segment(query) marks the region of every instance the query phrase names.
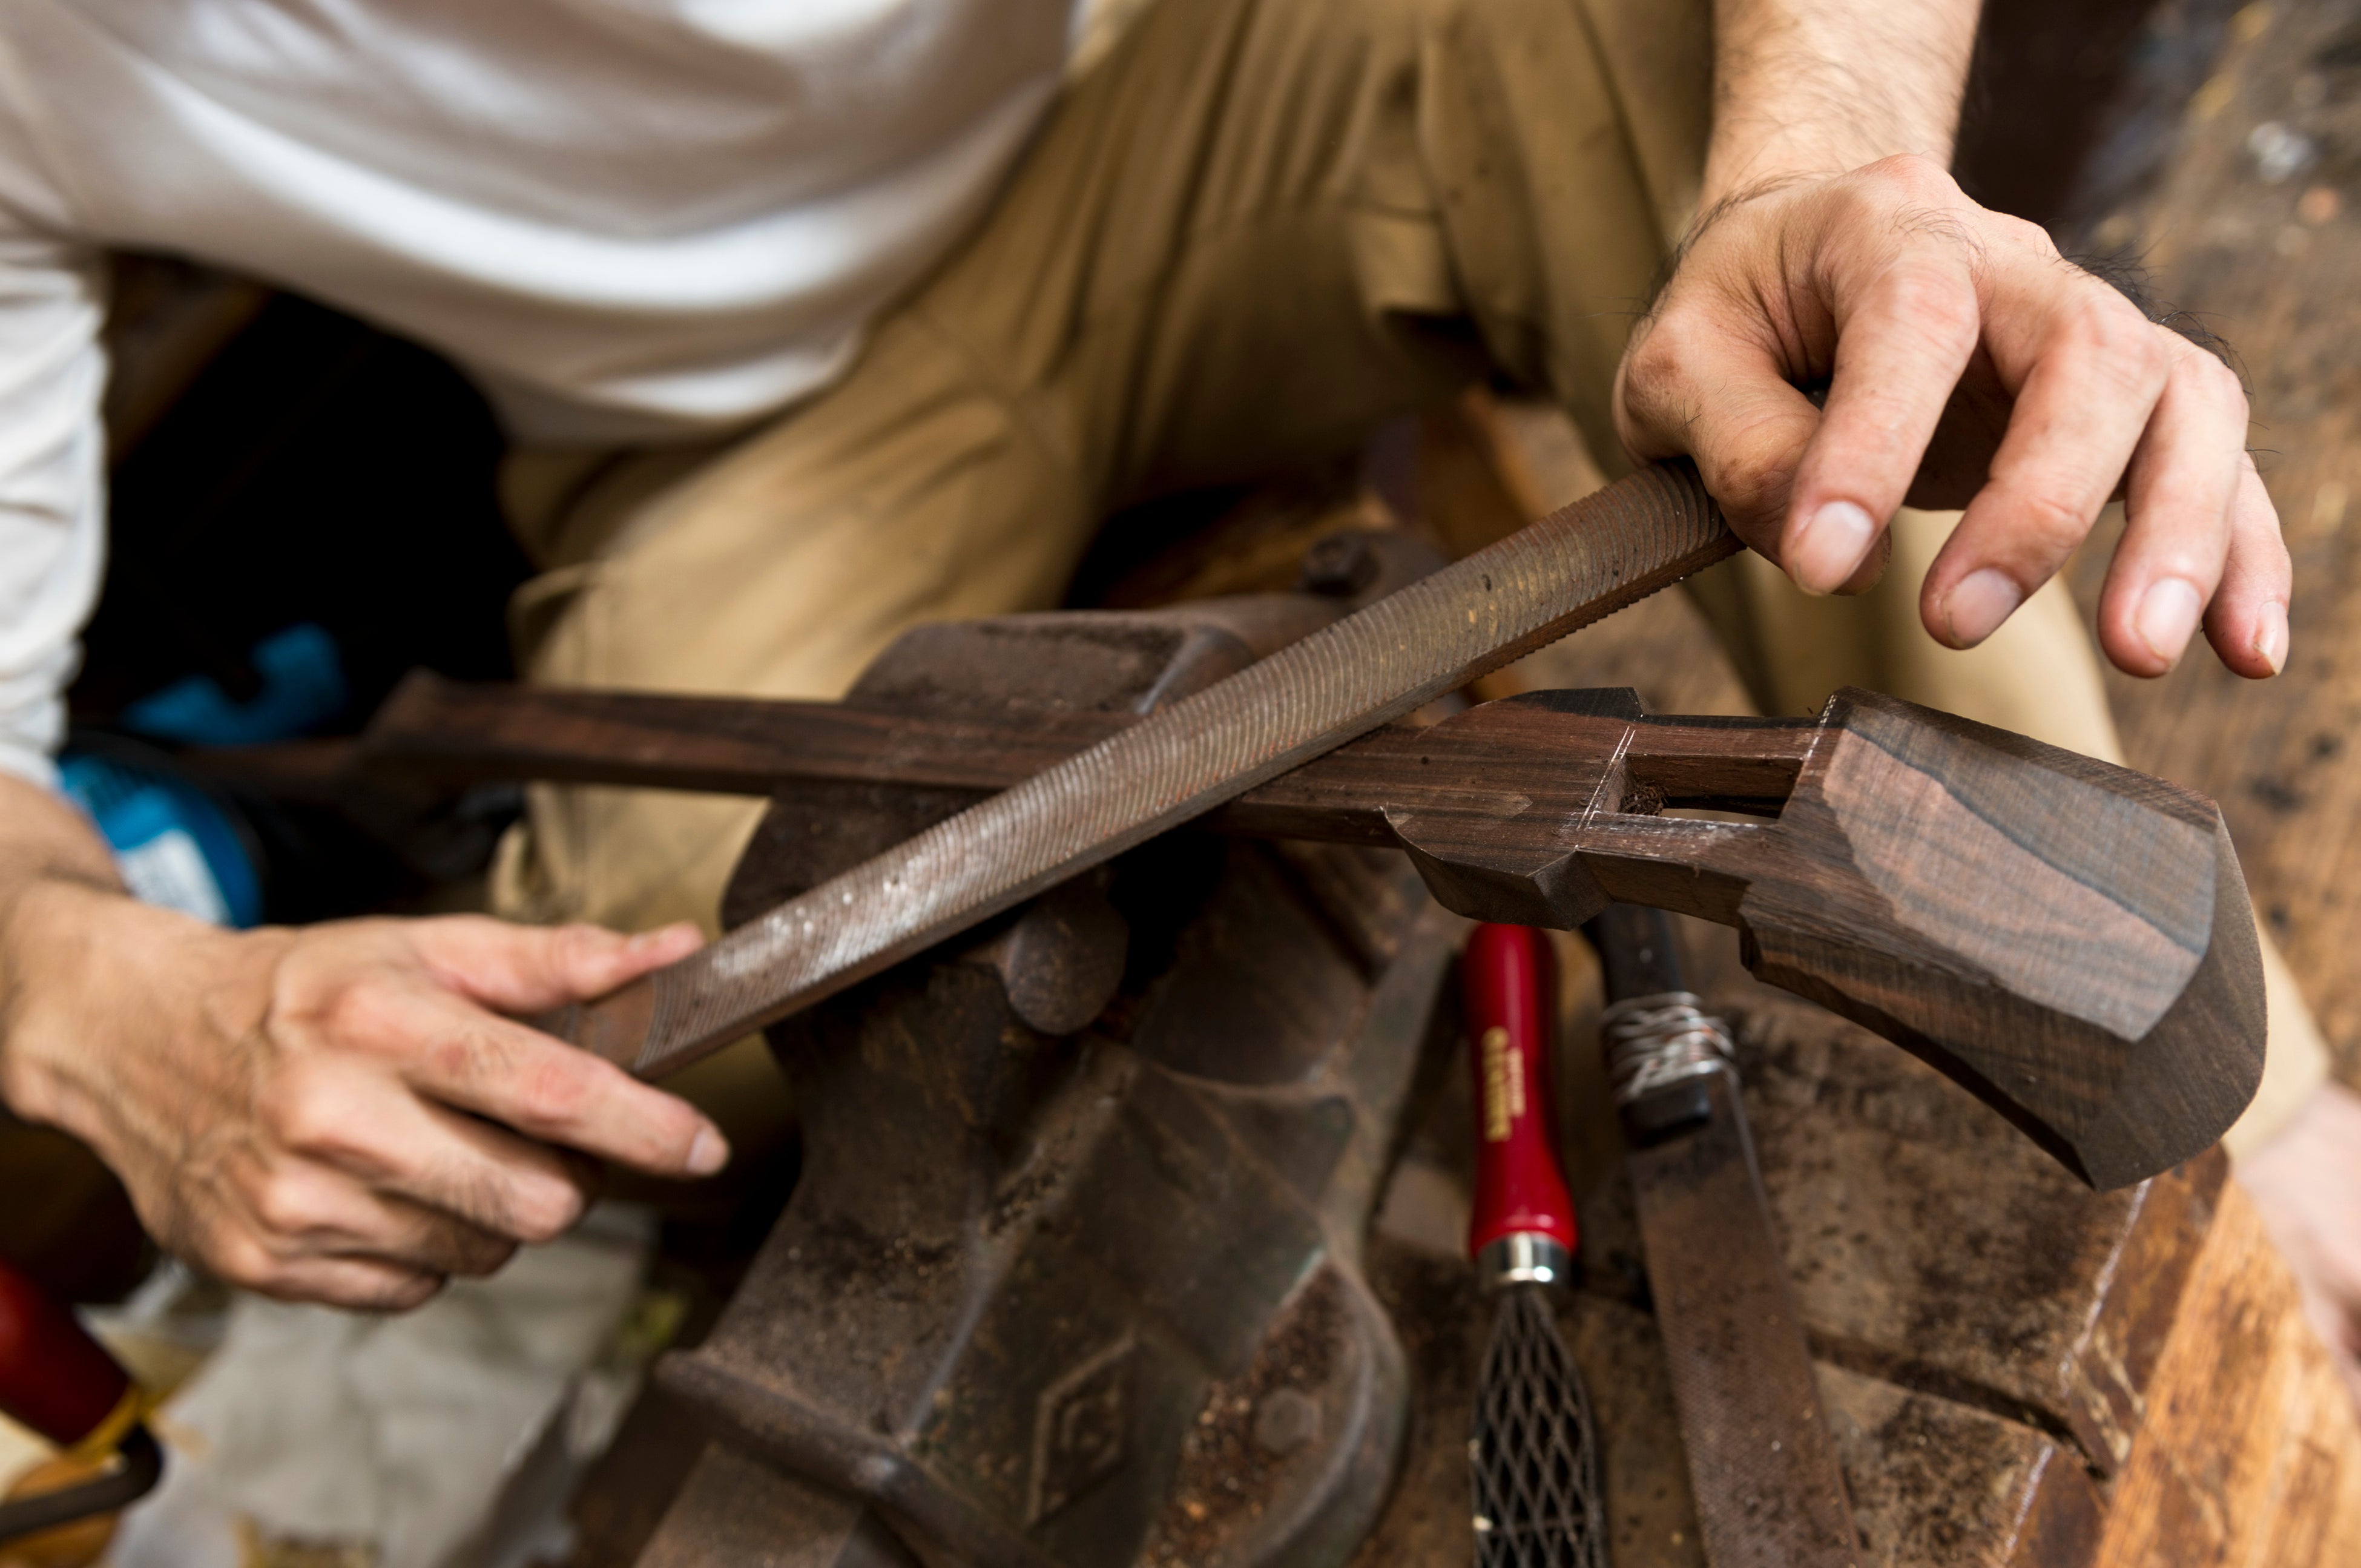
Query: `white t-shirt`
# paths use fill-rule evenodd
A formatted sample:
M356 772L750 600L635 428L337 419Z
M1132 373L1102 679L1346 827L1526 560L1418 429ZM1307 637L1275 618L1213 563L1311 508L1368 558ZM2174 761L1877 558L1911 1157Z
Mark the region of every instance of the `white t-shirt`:
M299 290L436 347L473 373L519 437L542 443L642 441L706 433L745 422L825 385L849 364L866 322L973 220L1057 90L1082 6L1074 0L15 0L0 11L0 768L43 780L104 551L100 253L110 246L179 252Z

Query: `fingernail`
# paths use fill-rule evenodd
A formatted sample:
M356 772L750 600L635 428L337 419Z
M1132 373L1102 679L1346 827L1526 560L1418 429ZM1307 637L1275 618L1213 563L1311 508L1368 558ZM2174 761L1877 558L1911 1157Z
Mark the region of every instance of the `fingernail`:
M2283 671L2289 649L2290 635L2286 607L2276 602L2268 602L2263 608L2259 623L2253 641L2253 652L2268 664L2274 676Z
M2134 615L2134 629L2154 654L2169 665L2177 662L2195 630L2203 606L2196 587L2182 578L2161 578L2146 590Z
M1865 510L1853 502L1839 500L1824 504L1806 522L1790 548L1789 570L1794 582L1807 594L1828 595L1843 587L1861 565L1876 532L1876 524Z
M686 1166L688 1172L696 1176L709 1176L721 1169L730 1157L728 1144L717 1129L708 1124L697 1133L689 1152Z
M2021 605L2024 595L2015 580L1996 568L1987 568L1972 573L1954 587L1944 604L1944 615L1952 647L1961 649L1976 646L1991 635Z

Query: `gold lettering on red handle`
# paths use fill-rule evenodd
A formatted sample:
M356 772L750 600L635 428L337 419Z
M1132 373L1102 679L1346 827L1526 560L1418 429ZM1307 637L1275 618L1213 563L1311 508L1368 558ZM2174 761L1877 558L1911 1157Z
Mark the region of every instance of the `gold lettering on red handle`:
M1513 1123L1527 1113L1527 1099L1522 1053L1511 1045L1507 1028L1496 1025L1486 1030L1480 1040L1484 1104L1484 1135L1487 1142L1506 1142Z

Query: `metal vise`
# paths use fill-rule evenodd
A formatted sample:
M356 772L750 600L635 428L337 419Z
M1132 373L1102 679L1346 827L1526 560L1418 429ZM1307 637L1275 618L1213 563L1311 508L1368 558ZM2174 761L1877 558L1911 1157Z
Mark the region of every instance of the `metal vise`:
M641 1559L645 1563L972 1564L1022 1568L1336 1563L1364 1536L1384 1496L1407 1415L1402 1354L1359 1268L1360 1245L1449 967L1455 927L1400 855L1339 845L1268 844L1179 833L1010 914L961 949L911 962L770 1032L804 1107L805 1170L788 1206L708 1341L660 1365L660 1385L703 1413L716 1436ZM901 704L1146 710L1207 684L1339 611L1336 599L1290 594L1149 612L1023 616L915 630L873 664L857 694ZM724 921L743 918L933 823L962 802L920 789L843 784L795 789L775 798L731 883Z

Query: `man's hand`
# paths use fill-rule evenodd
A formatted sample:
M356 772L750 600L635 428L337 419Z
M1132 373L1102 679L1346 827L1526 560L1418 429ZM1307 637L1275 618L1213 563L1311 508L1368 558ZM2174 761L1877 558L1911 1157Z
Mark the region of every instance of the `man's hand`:
M1981 642L2066 561L2113 494L2126 497L2129 525L2103 593L2098 634L2110 659L2130 674L2155 676L2171 667L2200 622L2225 664L2250 678L2276 674L2287 659L2290 566L2271 506L2244 450L2247 401L2232 372L2057 253L2037 227L1978 208L1946 174L1981 6L1977 0L1714 0L1715 104L1699 218L1671 280L1633 336L1617 380L1619 433L1637 458L1692 455L1740 534L1812 593L1861 590L1883 569L1886 523L1903 503L1967 511L1925 582L1921 617L1935 638L1955 648Z
M2324 1085L2284 1129L2236 1168L2237 1179L2253 1197L2271 1235L2296 1276L2308 1316L2330 1346L2356 1400L2361 1402L2361 1095L2334 1082Z
M539 930L478 917L346 921L297 930L225 933L85 883L50 879L15 888L0 934L7 989L0 997L0 1091L21 1115L60 1125L90 1142L126 1180L144 1222L159 1242L238 1285L270 1294L384 1310L417 1305L451 1276L490 1273L521 1244L556 1237L582 1213L598 1156L663 1177L709 1175L728 1157L720 1132L689 1105L509 1018L600 994L697 947L697 932L683 926L629 939L588 926Z
M2145 316L2107 283L2063 261L2038 227L1976 207L1933 162L1903 155L1837 177L1788 180L1726 201L1707 215L1664 293L1634 338L1619 378L1618 412L1624 442L1642 459L1691 455L1741 535L1816 594L1865 588L1883 567L1883 529L1901 504L1967 511L1925 582L1920 610L1928 631L1952 648L1976 645L2066 562L2113 494L2125 495L2129 524L2106 581L2099 613L2099 638L2110 659L2131 674L2158 675L2170 668L2201 621L2224 664L2250 678L2275 674L2287 658L2290 565L2271 504L2244 448L2248 404L2235 375L2218 359ZM1824 408L1800 389L1826 387Z

